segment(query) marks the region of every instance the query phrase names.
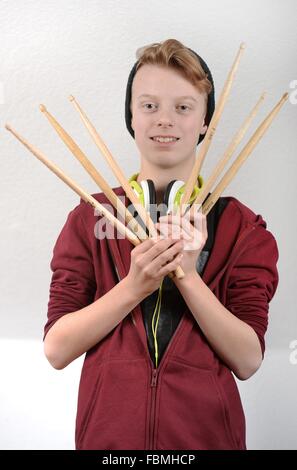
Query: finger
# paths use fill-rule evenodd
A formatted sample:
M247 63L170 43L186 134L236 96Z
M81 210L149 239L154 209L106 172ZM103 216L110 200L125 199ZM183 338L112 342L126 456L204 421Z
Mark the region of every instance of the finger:
M152 238L148 238L135 247L132 251L135 253L139 254L144 253L149 250L153 245L154 247L155 242Z
M191 221L193 218L193 216L198 215L196 214L202 213L202 204L194 204L190 207L192 208L184 215L187 215L190 219Z
M189 215L187 222L185 226L188 227L189 225L187 224L190 224L193 229L202 232L204 228L206 220L206 216L200 211L197 212L193 214L195 215L192 217L191 218L191 222L189 219Z
M187 218L174 215L174 216L169 215L171 216L160 217L159 219L161 224L166 223L171 224L175 227L180 227L180 229L184 231L190 237L192 237L194 232L195 228Z
M179 216L177 217L162 217L161 221L165 219L166 223L158 225L159 228L162 233L166 232L170 234L173 233L173 239L175 236L175 227L180 231L177 235L185 240L184 250L193 250L198 248L204 245L207 239L207 220L205 215L198 211L194 216L193 225L189 220L189 216L185 217L184 215L182 218L182 222ZM177 224L181 221L181 225L182 226L171 224L171 220Z
M174 225L186 226L187 228L191 228L191 225L189 212L184 215L185 216L175 215L171 215L163 216L159 218L159 222L163 223L166 222L171 223Z
M179 265L182 259L183 255L183 253L178 253L173 260L160 269L158 275L163 278L171 272L175 271L176 269Z
M170 238L171 237L167 238L163 238L155 239L154 245L150 247L141 257L141 265L144 266L148 264L163 252L169 248L175 241Z
M164 223L160 223L156 224L158 230L164 235L171 236L174 240L179 239L184 239L189 240L193 237L190 235L178 225L173 225Z
M182 240L179 240L166 250L161 253L151 262L150 267L151 272L154 273L158 272L162 267L173 261L176 256L183 251L183 245L184 245Z

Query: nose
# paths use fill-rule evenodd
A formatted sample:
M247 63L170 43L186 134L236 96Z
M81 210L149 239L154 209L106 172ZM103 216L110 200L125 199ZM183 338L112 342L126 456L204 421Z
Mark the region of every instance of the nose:
M157 120L157 124L159 127L168 126L172 127L174 124L174 120L171 112L168 110L163 109L161 112L161 109Z

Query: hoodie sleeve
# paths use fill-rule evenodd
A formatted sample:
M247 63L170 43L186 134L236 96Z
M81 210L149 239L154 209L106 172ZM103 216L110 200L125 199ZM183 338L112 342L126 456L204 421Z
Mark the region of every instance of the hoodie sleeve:
M278 250L276 242L272 234L263 227L256 227L253 231L248 243L237 258L230 274L227 291L227 301L226 308L243 321L252 327L256 333L259 339L262 351L264 357L265 345L264 337L268 324L268 318L269 304L275 293L278 283L278 273L276 264L278 260Z
M61 317L66 314L80 309L88 305L93 301L96 289L96 284L91 250L83 221L79 213L79 205L69 213L65 224L60 233L53 249L53 255L50 266L53 273L51 278L48 307L48 319L44 329L44 339L51 326Z

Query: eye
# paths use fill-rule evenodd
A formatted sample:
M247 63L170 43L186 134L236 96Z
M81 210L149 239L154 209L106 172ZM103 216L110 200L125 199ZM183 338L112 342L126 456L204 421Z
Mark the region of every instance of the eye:
M142 106L147 110L152 110L155 105L152 103L146 103Z
M186 105L185 105L180 105L179 108L183 108L180 110L185 111L190 109L190 107Z

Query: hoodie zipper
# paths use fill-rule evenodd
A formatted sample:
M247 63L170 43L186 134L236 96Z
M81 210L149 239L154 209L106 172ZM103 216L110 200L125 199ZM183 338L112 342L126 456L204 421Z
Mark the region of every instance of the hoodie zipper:
M151 389L151 403L150 414L149 435L149 444L148 449L151 450L153 449L154 436L155 418L156 395L157 389L157 385L158 371L157 369L153 369L152 371L151 384L150 383Z
M157 384L158 373L158 369L151 367L152 372L150 385L151 389L151 405L150 409L149 432L149 449L153 448L154 433L155 413L156 390ZM119 282L122 280L119 274L115 260L115 256L111 247L109 245L109 251L112 257L113 263ZM131 312L132 320L134 326L137 330L134 314L134 308ZM169 343L163 356L163 359L168 347L172 340L175 335L174 334ZM149 359L151 365L152 362L148 350L146 349ZM182 318L180 322L181 324Z
M150 409L149 432L149 439L148 450L154 450L155 427L156 409L156 398L158 382L158 377L163 366L167 355L168 355L168 351L174 339L181 327L181 325L184 319L185 313L184 313L180 320L180 321L164 352L160 363L158 368L151 367L152 374L151 375L151 380L150 384L151 392L151 405ZM147 348L147 353L149 357L150 364L153 364L148 350Z

